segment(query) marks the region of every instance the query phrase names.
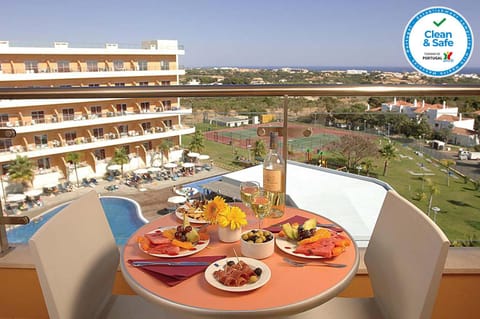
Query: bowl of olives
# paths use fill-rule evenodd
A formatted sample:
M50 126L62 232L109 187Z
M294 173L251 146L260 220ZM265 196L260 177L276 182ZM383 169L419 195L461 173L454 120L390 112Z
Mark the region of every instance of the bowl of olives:
M246 231L241 234L241 252L243 256L252 258L257 259L263 259L268 257L272 255L274 251L274 238L273 234L269 231L260 229L255 229Z

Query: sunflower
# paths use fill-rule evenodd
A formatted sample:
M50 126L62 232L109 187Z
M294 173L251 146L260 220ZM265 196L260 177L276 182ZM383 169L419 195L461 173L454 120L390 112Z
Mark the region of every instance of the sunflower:
M212 225L217 223L217 219L218 213L227 207L227 205L222 197L218 196L215 196L215 198L207 203L204 207L204 218L209 221L210 221Z
M221 210L218 214L217 218L219 226L225 227L229 227L233 230L240 228L243 226L247 225L246 214L239 207L233 206L228 206Z

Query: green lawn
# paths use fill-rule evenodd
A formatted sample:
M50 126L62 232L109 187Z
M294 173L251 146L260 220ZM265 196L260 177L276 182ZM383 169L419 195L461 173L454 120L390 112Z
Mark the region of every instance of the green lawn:
M447 175L444 168L434 162L415 154L413 150L400 144L396 144L398 155L389 165L387 176L383 176L383 159L379 158L374 160L374 167L371 172L373 176L388 183L398 192L424 212L428 211L429 190L426 182L422 181L422 176L413 174L429 173L434 175L424 177L431 180L439 189L439 194L433 197L432 207L439 207L440 211L436 217L436 221L452 242L474 240L479 246L480 230L480 191L475 190L475 185L470 181L465 182L463 178L455 175L450 177L450 186L447 186ZM236 154L248 157L246 150L210 141L205 141L206 148L205 152L210 155L216 165L232 171L243 168L233 163ZM183 139L183 145L187 146L191 138L186 135ZM328 160L329 154L323 154L324 158ZM420 198L418 194L424 192L424 197ZM431 217L435 216L432 211ZM330 162L334 162L332 158Z

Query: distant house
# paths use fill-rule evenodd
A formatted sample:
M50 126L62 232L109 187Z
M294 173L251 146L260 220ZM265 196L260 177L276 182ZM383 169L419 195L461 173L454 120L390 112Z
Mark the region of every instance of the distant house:
M263 78L259 77L255 77L257 78L253 78L250 82L251 85L256 85L265 84L265 80L264 82Z
M206 122L210 124L214 124L219 126L234 127L239 127L243 125L247 125L249 124L249 120L248 116L233 116L229 117L225 116L221 116L217 117L204 119L204 122Z

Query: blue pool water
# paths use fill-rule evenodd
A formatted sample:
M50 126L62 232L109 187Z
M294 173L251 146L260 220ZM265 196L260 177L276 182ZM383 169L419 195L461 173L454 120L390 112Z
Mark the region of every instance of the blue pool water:
M139 205L135 201L121 197L100 197L101 203L116 241L117 245L124 245L129 237L140 227L148 222L143 216ZM7 231L7 238L10 243L21 243L26 244L32 235L45 223L68 204L68 203L56 207L41 215L32 219L29 224L19 226Z
M200 180L183 185L185 187L193 187L198 189L200 193L204 193L205 189L201 186L204 184L210 183L211 182L220 180L223 177L221 176L215 176L213 177L212 177Z

